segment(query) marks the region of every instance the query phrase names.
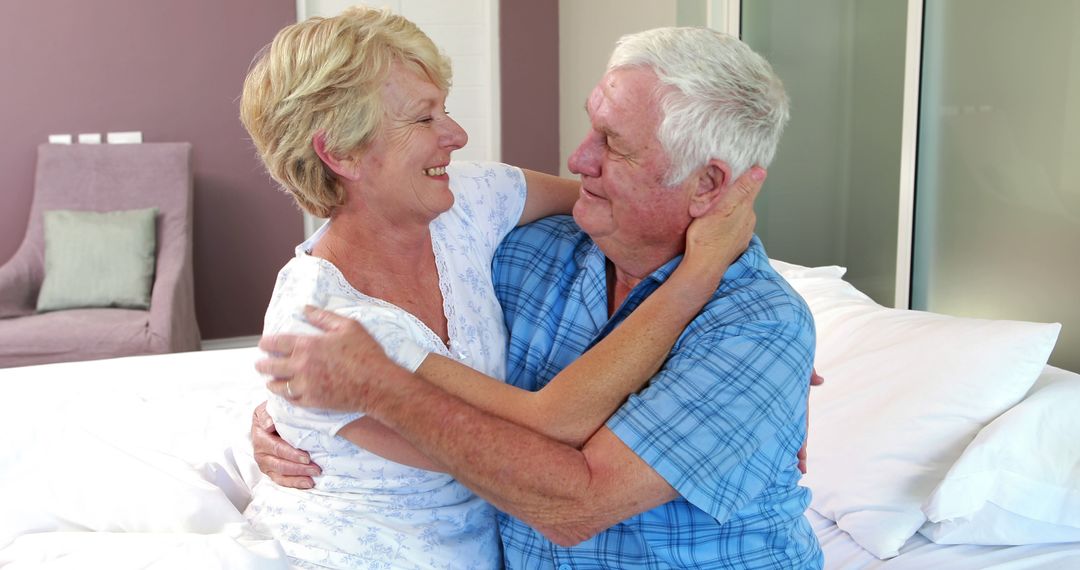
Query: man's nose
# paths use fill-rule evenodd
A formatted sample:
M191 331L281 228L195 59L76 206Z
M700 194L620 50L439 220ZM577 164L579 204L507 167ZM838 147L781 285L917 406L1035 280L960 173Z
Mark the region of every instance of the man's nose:
M600 160L603 149L598 136L595 132L590 132L571 155L568 160L568 168L572 173L591 177L598 177L600 173Z

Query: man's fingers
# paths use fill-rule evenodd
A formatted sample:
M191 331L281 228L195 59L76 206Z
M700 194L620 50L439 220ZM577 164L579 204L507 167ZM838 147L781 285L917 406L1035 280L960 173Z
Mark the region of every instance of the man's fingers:
M280 438L274 438L278 440L273 444L273 456L280 461L278 472L287 475L294 475L315 476L321 473L319 466L311 462L309 454L305 451L295 448Z
M261 374L272 377L276 379L290 379L295 373L287 360L279 358L263 358L255 362L255 369Z
M313 477L321 473L319 466L311 462L309 454L293 447L277 435L272 419L266 409L266 403L262 402L253 412L252 443L256 462L262 472L266 474L276 483L283 486L301 489L309 489L314 487Z
M281 486L284 487L300 489L310 489L314 487L314 482L311 477L295 476L286 476L272 472L268 474L272 481Z
M276 431L273 421L266 409L267 403L264 401L255 408L253 412L253 427L263 432L270 433L275 433Z
M276 354L287 355L292 353L300 337L296 335L281 334L283 335L273 335L261 337L258 345L261 350L270 354Z
M304 309L304 314L305 318L309 323L318 328L325 331L329 331L338 329L344 326L352 324L353 320L323 309L310 305L306 305Z
M821 375L820 376L814 367L811 374L810 383L811 386L815 386L823 384L825 380Z
M320 474L321 470L318 465L312 463L307 453L292 447L285 441L275 437L278 441L271 443L267 442L270 452L256 451L255 457L260 468L265 474L276 473L286 476L315 476Z
M273 379L266 382L266 386L269 391L281 397L296 403L299 399L301 394L296 385L291 384L294 380Z

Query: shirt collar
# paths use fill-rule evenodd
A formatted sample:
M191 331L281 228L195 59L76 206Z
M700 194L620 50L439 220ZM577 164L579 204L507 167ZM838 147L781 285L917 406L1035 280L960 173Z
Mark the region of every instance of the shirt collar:
M662 284L669 278L683 258L681 253L655 270L635 286L612 317L605 329L604 335L616 324L621 321ZM760 239L754 234L745 252L732 263L723 276L723 281L731 281L751 276L761 269L762 264L768 265L768 259ZM598 258L601 264L605 263L606 258L594 241L587 253L590 257Z

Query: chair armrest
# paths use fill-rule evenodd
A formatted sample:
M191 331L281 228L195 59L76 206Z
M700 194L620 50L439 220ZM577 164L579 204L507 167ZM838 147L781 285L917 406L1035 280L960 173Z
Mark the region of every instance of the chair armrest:
M150 344L153 351L158 353L192 351L200 349L200 335L195 315L193 265L189 235L185 238L170 240L158 254L156 273L151 295L149 324Z
M39 258L36 252L24 245L19 248L11 259L0 267L0 318L6 318L24 316L36 313L36 300L43 278L43 260Z

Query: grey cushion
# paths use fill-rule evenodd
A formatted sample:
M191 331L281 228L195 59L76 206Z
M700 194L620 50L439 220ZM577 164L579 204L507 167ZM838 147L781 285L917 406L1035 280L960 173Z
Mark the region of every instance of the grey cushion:
M45 274L37 304L38 312L75 308L100 307L149 308L155 263L155 220L157 208L106 212L55 210L44 212Z

